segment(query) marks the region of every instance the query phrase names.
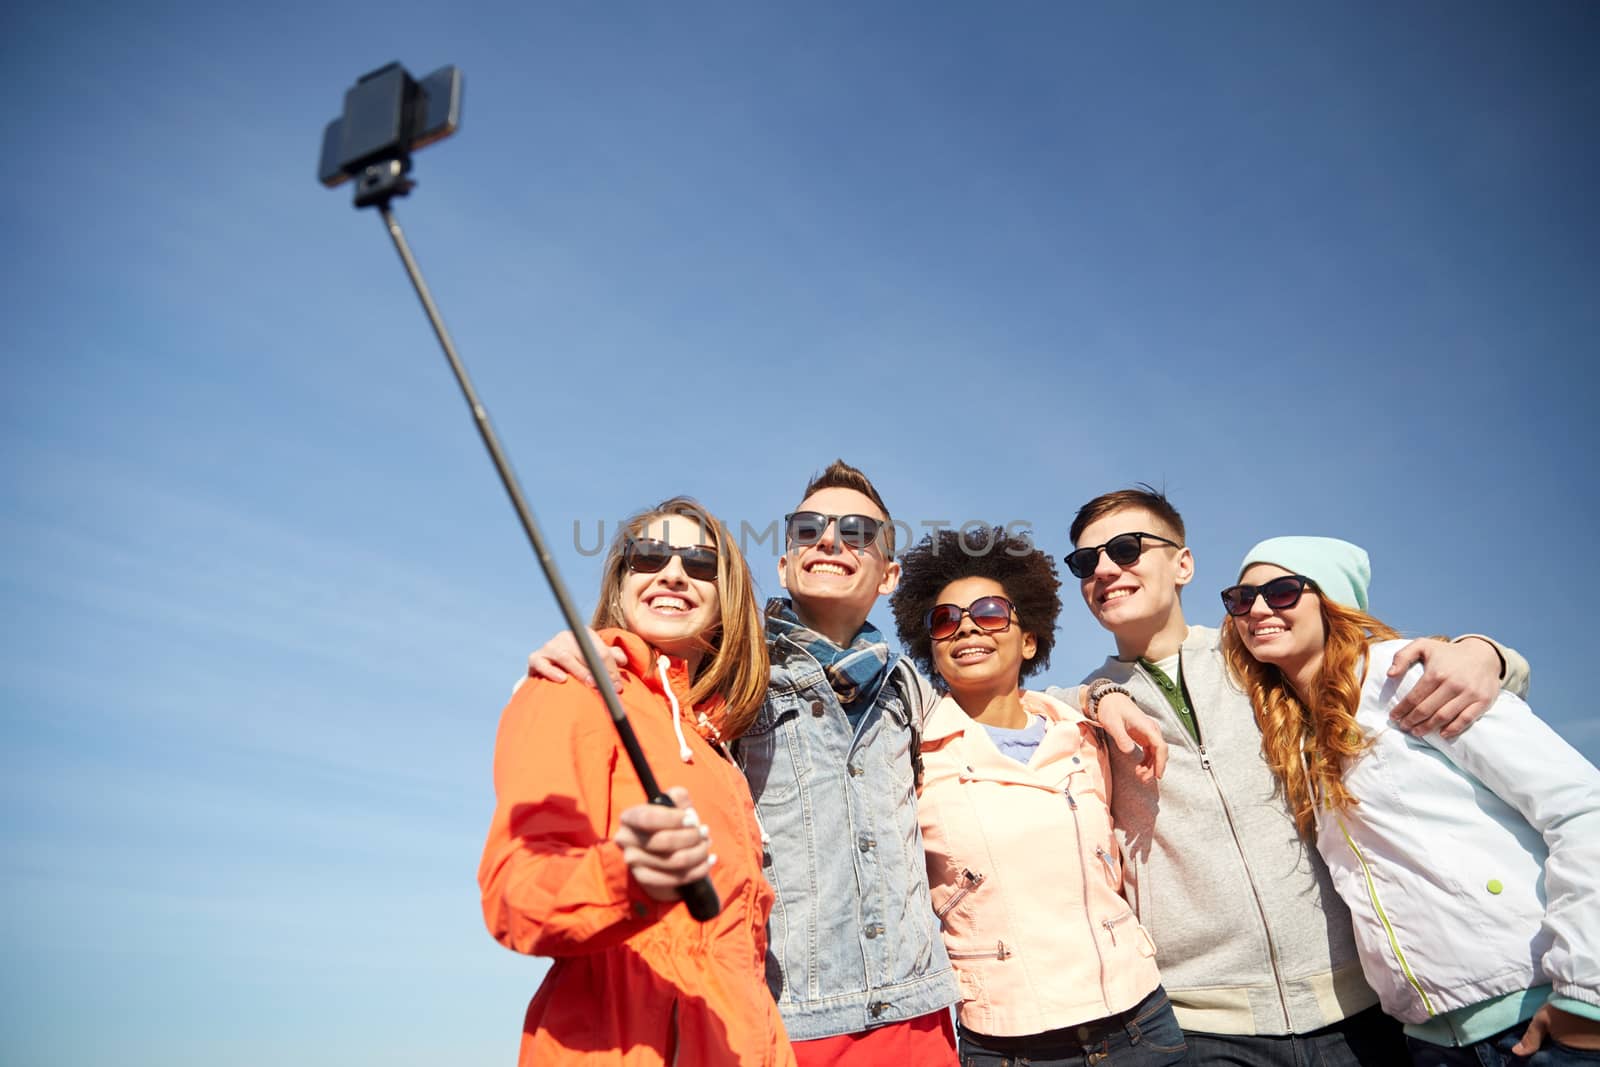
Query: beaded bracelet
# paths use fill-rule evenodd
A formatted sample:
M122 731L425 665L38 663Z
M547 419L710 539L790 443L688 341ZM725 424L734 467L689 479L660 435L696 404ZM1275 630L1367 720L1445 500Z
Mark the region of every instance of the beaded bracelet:
M1092 722L1099 723L1098 704L1103 697L1110 693L1120 693L1132 699L1133 695L1129 689L1122 685L1107 679L1102 678L1094 681L1089 688L1089 700L1088 717Z

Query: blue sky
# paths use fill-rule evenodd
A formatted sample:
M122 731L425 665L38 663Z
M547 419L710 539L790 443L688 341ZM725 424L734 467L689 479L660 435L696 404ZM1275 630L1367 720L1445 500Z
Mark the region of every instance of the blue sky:
M17 1064L506 1064L543 963L504 952L482 931L474 874L492 803L489 767L497 716L526 653L557 627L557 616L378 219L313 181L321 130L358 74L398 58L418 74L454 62L467 77L461 135L417 156L418 189L397 211L579 599L598 581L572 534L681 490L756 528L790 508L810 473L838 454L867 469L907 522L1024 521L1057 554L1083 500L1141 479L1165 486L1186 516L1199 565L1189 615L1208 624L1245 548L1272 533L1333 533L1373 551L1375 610L1408 633L1492 631L1532 660L1534 706L1593 760L1600 751L1587 674L1592 628L1600 246L1600 16L1586 4L1107 5L412 5L37 5L5 15L1 240L11 254L4 303L0 489L0 802L0 1059ZM1111 646L1075 598L1065 609L1052 680L1073 681ZM771 553L755 549L758 578L774 590Z

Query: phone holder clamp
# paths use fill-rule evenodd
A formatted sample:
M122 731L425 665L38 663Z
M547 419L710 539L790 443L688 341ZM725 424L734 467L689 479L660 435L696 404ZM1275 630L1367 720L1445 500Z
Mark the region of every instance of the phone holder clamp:
M416 184L408 176L411 166L408 154L381 160L368 165L356 178L354 194L354 207L359 208L386 204L394 197L407 195Z

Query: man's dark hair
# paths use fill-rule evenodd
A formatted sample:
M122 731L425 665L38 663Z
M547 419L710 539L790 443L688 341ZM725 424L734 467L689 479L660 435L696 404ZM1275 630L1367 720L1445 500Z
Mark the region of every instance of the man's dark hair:
M860 470L837 458L822 472L813 476L800 497L802 502L816 492L828 488L840 488L854 490L868 497L882 513L885 523L882 533L885 559L893 561L895 548L895 533L890 514L880 495L868 477Z
M1146 483L1136 483L1134 487L1103 494L1094 498L1079 509L1070 528L1070 537L1075 548L1084 529L1094 522L1112 513L1141 507L1149 512L1167 529L1153 532L1169 536L1181 545L1186 544L1185 529L1182 517L1163 492Z
M1020 677L1026 677L1048 666L1061 604L1058 592L1060 585L1052 558L1034 547L1028 537L1008 536L1003 527L959 531L946 528L926 537L901 558L901 580L890 601L902 647L927 676L939 683L933 666L932 641L924 618L946 586L963 578L987 578L999 583L1015 608L1021 630L1035 636L1036 654L1021 665Z

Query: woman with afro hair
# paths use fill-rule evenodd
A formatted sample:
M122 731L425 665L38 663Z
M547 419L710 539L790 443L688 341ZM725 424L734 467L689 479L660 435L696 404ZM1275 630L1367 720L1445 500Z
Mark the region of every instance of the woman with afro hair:
M1061 604L1054 562L1024 537L1008 536L1003 528L964 530L932 534L906 553L892 607L902 644L943 695L923 722L923 774L918 803L932 902L960 985L958 1021L963 1067L1023 1061L1042 1066L1090 1061L1109 1067L1152 1067L1184 1061L1186 1044L1157 975L1154 946L1121 894L1121 864L1110 816L1111 769L1094 725L1077 709L1020 686L1021 679L1047 666Z

